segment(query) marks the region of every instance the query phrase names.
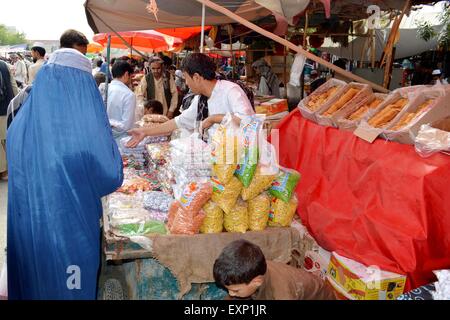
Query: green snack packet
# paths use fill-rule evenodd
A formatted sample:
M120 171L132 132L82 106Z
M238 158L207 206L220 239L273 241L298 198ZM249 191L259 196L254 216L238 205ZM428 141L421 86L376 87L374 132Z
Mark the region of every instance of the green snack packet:
M126 236L133 236L149 234L150 233L165 234L167 233L166 228L164 223L159 221L148 221L144 223L135 223L123 224L116 227L120 234Z
M249 186L255 173L259 158L258 141L258 136L262 127L264 119L258 116L250 116L241 121L240 133L241 139L240 144L241 152L237 153L241 156L236 170L235 175L241 182L246 189Z
M287 203L289 202L296 187L301 176L300 173L293 169L281 168L280 172L269 190L269 192L272 196L277 198Z

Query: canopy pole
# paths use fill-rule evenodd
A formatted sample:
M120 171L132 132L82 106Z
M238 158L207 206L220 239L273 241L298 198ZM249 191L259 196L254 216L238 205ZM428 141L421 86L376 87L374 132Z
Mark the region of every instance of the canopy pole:
M110 79L109 80L110 71L109 73L110 59L110 54L111 40L111 36L112 35L108 34L107 47L107 55L106 59L107 67L106 77L105 88L105 96L104 100L105 106L107 106L108 98L108 87Z
M204 41L205 23L205 4L202 4L202 16L201 31L201 35L200 52L203 53L204 53Z
M195 0L204 4L210 8L223 14L238 22L271 39L288 47L296 52L301 54L314 61L344 76L345 77L357 82L369 84L372 87L377 91L385 93L390 92L386 88L374 83L340 68L329 62L308 52L302 48L295 45L293 43L273 34L273 33L263 29L258 26L239 16L235 14L229 10L216 4L209 0Z

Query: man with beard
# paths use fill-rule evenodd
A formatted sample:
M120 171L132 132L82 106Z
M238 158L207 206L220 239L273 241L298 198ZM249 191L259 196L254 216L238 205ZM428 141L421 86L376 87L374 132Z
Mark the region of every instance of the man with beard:
M41 44L37 43L36 42L32 48L31 47L31 52L33 59L34 64L29 67L29 84L32 84L35 78L37 73L41 67L42 67L45 62L44 58L46 53L46 51Z

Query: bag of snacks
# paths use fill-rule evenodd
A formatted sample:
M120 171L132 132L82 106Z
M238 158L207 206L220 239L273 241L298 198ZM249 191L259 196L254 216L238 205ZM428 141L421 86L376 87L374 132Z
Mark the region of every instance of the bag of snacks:
M200 233L218 233L222 232L223 228L224 214L222 209L215 203L211 201L209 201L202 207L205 214L205 218L200 229Z
M213 193L211 197L212 201L219 205L219 206L225 213L229 213L233 209L240 194L242 189L242 184L237 177L233 177L228 184L224 185L215 179L211 177L211 181L213 185Z
M268 194L264 192L252 199L248 201L248 206L249 228L252 231L261 231L265 229L267 225L269 217L270 208L271 200Z
M211 183L207 182L205 183L189 182L185 187L181 196L180 200L180 204L183 209L188 211L192 211L196 214L202 208L211 197L213 190Z
M238 232L245 233L248 229L249 225L248 212L247 204L244 201L240 200L236 204L232 210L228 213L224 213L224 227L227 232Z
M277 198L273 198L271 204L271 209L269 214L269 218L268 225L274 227L288 227L291 223L295 214L298 203L296 196L293 196L288 203L282 200Z
M232 178L237 167L237 161L238 141L239 127L233 122L231 114L227 113L222 122L218 127L212 137L211 144L211 154L213 173L222 184L227 184Z
M261 167L258 167L256 172L250 184L247 188L244 187L241 194L243 200L250 200L254 198L269 188L276 177L276 175L270 174L263 174L261 171Z
M281 168L280 172L269 190L269 192L272 196L282 200L287 203L291 198L300 178L300 173L293 169Z
M235 174L245 187L249 186L256 170L259 157L258 138L264 121L264 117L260 115L255 115L242 119L240 129L240 139L241 137L240 146L240 150L238 166Z
M199 233L200 227L202 224L205 217L203 210L196 212L189 210L184 210L180 203L178 201L174 201L171 205L169 209L169 213L167 226L171 234L187 234L191 235Z

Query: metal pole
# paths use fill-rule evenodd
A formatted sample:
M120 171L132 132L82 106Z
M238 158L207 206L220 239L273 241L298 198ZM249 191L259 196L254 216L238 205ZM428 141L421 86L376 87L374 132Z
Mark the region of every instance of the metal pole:
M108 90L109 80L110 71L109 73L110 59L110 54L111 40L111 36L112 35L108 34L107 47L107 62L106 60L107 66L106 76L105 91L105 106L107 106L108 96Z
M201 37L200 52L203 53L204 51L204 40L205 16L205 4L202 4L202 16L201 33Z

